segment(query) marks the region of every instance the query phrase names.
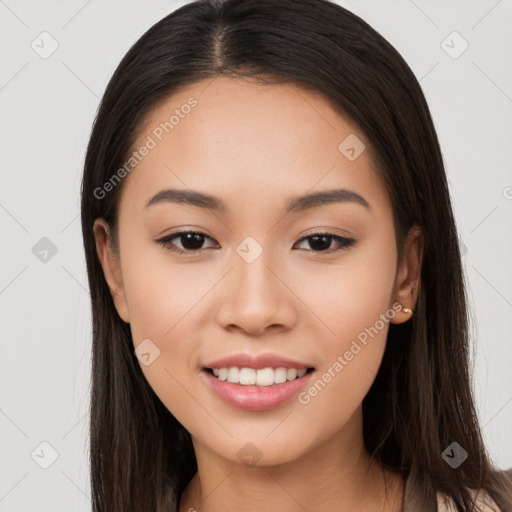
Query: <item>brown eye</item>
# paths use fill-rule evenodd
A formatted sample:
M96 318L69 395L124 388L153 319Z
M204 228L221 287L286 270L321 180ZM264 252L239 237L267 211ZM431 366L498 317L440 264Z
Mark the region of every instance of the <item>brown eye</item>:
M316 252L334 252L352 246L356 241L355 239L343 237L332 233L324 232L318 232L303 238L298 243L309 239L309 244L311 248L309 251ZM339 246L335 249L331 249L331 244L333 240Z
M202 247L206 239L214 240L204 233L195 231L180 231L155 241L167 249L180 254L190 255L199 254L206 249ZM320 253L325 252L332 253L350 247L356 243L355 239L343 237L330 232L317 232L301 239L298 243L305 241L309 241L310 249L305 249L311 252ZM174 240L180 240L181 247L177 246ZM333 240L338 247L332 248Z
M182 231L183 232L178 232L156 241L167 249L168 249L181 254L187 253L198 253L204 250L202 246L205 239L212 239L202 232ZM176 247L173 241L177 239L181 240L182 247Z

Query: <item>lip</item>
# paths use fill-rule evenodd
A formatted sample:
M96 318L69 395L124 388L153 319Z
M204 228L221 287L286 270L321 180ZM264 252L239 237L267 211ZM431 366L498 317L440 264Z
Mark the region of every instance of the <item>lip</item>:
M236 384L220 380L204 368L200 374L208 387L219 397L228 404L236 408L254 411L262 411L278 407L288 402L295 396L307 385L315 371L310 372L299 378L280 384L274 384L270 386L244 385ZM225 360L220 360L224 364Z
M266 353L255 356L247 353L239 353L213 361L205 365L204 368L214 369L215 368L223 368L236 367L240 368L244 367L256 369L261 369L269 367L275 368L282 367L287 368L306 369L314 366L313 364L307 363L303 363L296 361L271 353Z

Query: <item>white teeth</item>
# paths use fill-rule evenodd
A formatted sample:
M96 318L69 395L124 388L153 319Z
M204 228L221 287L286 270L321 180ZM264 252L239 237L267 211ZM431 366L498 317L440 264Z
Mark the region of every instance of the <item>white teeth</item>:
M272 368L266 368L264 369L258 369L256 373L256 383L261 386L268 386L274 384L274 372Z
M269 367L257 370L245 367L241 368L235 367L227 368L214 368L212 373L222 381L227 381L231 383L245 385L250 385L269 386L275 384L280 384L300 378L306 374L307 369L283 368L285 367L273 368Z
M245 385L252 385L256 384L256 370L251 368L241 368L239 374L239 381L238 383Z
M286 382L287 378L287 369L285 368L280 368L282 367L275 369L274 373L275 377L274 376L276 385L277 384Z
M298 372L296 369L292 368L291 368L287 370L287 379L290 380L294 380L297 376Z
M239 368L235 367L232 367L228 369L227 381L232 383L236 383L240 382L240 372Z

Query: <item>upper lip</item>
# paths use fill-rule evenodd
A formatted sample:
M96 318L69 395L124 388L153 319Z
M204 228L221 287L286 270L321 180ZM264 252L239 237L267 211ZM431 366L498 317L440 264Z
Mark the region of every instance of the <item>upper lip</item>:
M261 369L269 367L275 368L282 367L287 368L306 369L314 366L311 364L295 361L277 354L267 353L257 355L253 355L246 353L241 353L225 357L208 363L205 367L210 369L227 368L231 367Z

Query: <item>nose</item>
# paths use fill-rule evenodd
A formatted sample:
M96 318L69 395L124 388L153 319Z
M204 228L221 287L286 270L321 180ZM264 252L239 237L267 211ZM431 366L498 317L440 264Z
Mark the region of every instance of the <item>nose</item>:
M224 285L219 290L219 296L217 312L218 323L224 328L230 330L239 329L250 335L262 335L268 328L286 330L293 327L297 320L296 298L291 290L289 272L282 271L280 266L273 265L266 256L266 250L258 258L250 264L245 261L236 254L234 255L233 268L226 277Z

